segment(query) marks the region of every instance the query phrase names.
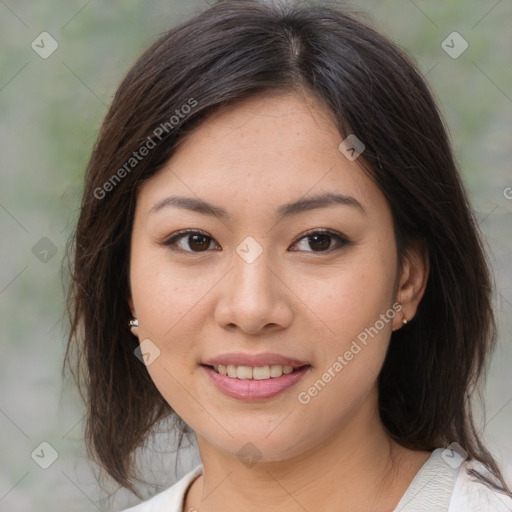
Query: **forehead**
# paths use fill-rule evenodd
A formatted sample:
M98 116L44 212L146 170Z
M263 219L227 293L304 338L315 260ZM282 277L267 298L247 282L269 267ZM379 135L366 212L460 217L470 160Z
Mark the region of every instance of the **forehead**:
M239 102L221 107L205 119L187 139L179 146L186 146L189 138L206 142L206 138L216 143L235 144L239 150L265 155L280 148L291 150L310 146L312 142L322 140L324 144L332 143L338 146L340 136L337 129L333 113L313 94L292 92L286 93L270 92L252 97ZM276 131L279 131L279 138L275 138Z
M285 198L295 200L305 195L330 192L356 195L361 203L371 203L375 206L386 206L382 194L356 161L350 161L337 149L342 140L330 111L314 96L294 93L257 96L236 104L223 107L199 124L177 147L172 157L162 169L141 187L138 202L146 212L170 191L197 197L237 208L246 208L250 205L263 207L273 203L283 204Z

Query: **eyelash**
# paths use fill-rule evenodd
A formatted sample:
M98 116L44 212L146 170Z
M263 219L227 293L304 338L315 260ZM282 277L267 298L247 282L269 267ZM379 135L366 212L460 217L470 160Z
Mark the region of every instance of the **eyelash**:
M293 246L302 240L312 237L315 235L327 235L333 238L338 243L338 247L331 247L324 251L302 251L305 252L329 254L334 251L350 244L351 242L345 237L339 233L330 230L322 229L314 229L316 230L311 230L303 234L292 243ZM194 235L200 235L213 241L214 239L204 232L199 230L183 230L174 234L169 238L162 242L163 245L176 252L198 254L208 252L208 250L202 251L183 250L175 247L176 243L187 236Z

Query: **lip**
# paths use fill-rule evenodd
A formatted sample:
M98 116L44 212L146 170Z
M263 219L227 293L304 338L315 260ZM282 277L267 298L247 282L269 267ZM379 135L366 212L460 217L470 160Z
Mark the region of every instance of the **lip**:
M275 353L248 354L240 353L228 353L217 356L201 363L204 365L215 366L221 365L250 366L254 367L257 366L277 365L286 366L290 366L297 368L310 364L309 363Z
M278 377L261 380L232 378L220 374L208 366L202 365L201 366L211 380L221 392L230 397L245 401L259 401L272 398L282 393L293 386L305 376L312 367L307 364L288 374Z

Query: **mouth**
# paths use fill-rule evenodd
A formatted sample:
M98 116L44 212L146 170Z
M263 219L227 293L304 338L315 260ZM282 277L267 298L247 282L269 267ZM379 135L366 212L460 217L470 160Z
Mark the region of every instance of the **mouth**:
M200 364L209 378L209 382L213 383L214 387L226 396L240 400L250 402L267 400L282 394L297 384L313 367L309 364L288 365L272 364L257 366L226 364Z
M245 380L265 380L278 378L284 375L288 375L311 365L307 364L299 366L283 365L277 365L251 366L227 364L227 365L220 364L218 365L201 365L209 368L218 374L234 379Z

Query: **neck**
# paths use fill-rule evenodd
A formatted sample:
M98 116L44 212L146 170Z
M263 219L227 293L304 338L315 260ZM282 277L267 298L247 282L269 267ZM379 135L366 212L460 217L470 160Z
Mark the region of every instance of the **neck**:
M284 512L302 510L320 510L327 512L392 511L414 477L431 453L425 452L413 452L398 445L386 432L377 413L370 410L359 412L364 418L355 418L343 428L326 437L321 444L315 446L295 457L277 461L261 461L250 467L246 466L235 456L216 449L201 436L197 436L204 472L203 476L194 483L187 496L185 510L192 508L205 512L227 512L243 510L249 512L264 510Z

